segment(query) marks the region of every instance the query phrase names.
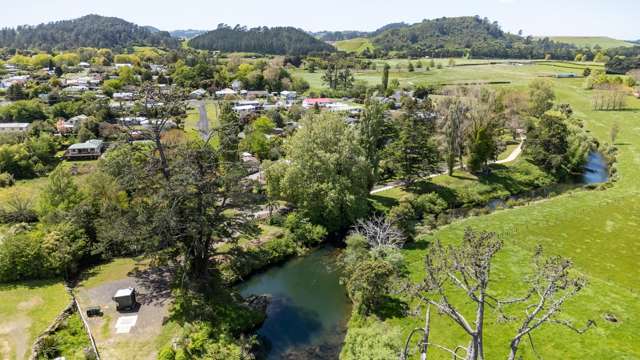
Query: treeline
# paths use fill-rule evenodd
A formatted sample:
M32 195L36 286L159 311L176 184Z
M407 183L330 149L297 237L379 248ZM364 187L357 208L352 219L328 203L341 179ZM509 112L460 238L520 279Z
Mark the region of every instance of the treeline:
M616 74L625 74L630 71L636 69L640 69L640 55L635 57L615 57L610 60L605 64L605 68L607 73Z
M225 25L221 25L217 29L196 37L189 41L189 46L199 49L224 51L227 52L249 52L269 54L292 55L305 55L310 53L329 52L335 51L334 47L319 40L301 30L291 27L276 27L272 28L262 27L248 29L244 27L237 26L233 28Z
M175 48L179 46L179 40L172 38L168 32L153 32L148 29L115 17L105 17L97 15L88 15L77 19L54 22L32 26L26 25L15 28L5 28L0 31L0 47L23 49L37 49L49 51L55 49L74 49L80 47L113 48L122 48L134 45L144 45Z
M327 41L331 42L336 41L349 40L354 38L365 37L373 37L378 35L388 30L395 29L399 29L408 27L409 25L403 22L398 23L391 23L384 26L372 32L358 31L324 31L313 33L314 36L323 41Z

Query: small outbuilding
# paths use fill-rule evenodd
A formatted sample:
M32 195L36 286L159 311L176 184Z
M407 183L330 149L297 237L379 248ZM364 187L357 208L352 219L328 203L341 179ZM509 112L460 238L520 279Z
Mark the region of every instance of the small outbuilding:
M136 299L136 292L134 288L127 288L125 289L121 289L117 290L117 291L113 297L113 299L116 303L116 311L127 310L134 310L137 304Z

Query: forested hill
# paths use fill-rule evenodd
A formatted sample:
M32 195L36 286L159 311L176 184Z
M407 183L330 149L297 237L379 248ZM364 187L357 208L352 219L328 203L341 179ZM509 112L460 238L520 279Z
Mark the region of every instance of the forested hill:
M372 39L374 45L386 51L399 51L415 56L432 56L439 57L462 56L468 54L477 57L502 58L542 58L550 52L554 58L573 59L575 49L573 45L555 42L548 39L541 39L537 40L530 37L523 37L502 31L497 22L490 22L487 18L474 17L463 17L443 18L428 20L405 27L395 28L384 31Z
M249 29L237 26L233 28L226 26L221 26L217 29L201 35L194 38L189 41L190 46L198 49L215 50L230 52L250 52L270 54L291 55L304 55L315 52L330 52L335 51L334 47L313 37L304 31L291 27L276 27L272 28L262 27Z
M171 37L168 32L160 31L152 31L145 27L139 26L116 17L105 17L97 15L88 15L77 19L60 21L34 26L20 26L16 28L7 28L0 30L0 47L48 50L56 49L60 50L82 47L109 48L121 48L134 45L144 45L166 47L179 47L179 41Z

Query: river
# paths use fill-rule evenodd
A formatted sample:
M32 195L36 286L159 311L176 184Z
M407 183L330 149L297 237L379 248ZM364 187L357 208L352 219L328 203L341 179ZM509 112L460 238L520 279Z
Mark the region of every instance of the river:
M267 319L258 331L259 335L267 345L268 351L267 359L337 359L343 342L351 309L350 303L343 286L339 284L339 274L336 264L338 250L330 247L323 247L306 256L295 258L280 266L274 267L265 272L256 275L237 287L242 296L269 294L272 298L267 309Z

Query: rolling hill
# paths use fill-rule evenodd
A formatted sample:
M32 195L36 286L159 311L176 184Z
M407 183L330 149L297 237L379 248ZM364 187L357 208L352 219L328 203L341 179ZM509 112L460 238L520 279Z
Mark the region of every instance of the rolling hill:
M369 49L369 51L373 51L374 47L370 39L363 37L355 38L347 40L337 41L333 44L339 51L343 51L349 53L362 53L365 49Z
M411 25L387 30L372 38L373 45L378 49L389 52L402 52L410 56L457 57L470 55L474 57L489 58L543 58L549 53L556 59L572 59L576 49L574 45L555 42L548 39L537 40L523 37L503 31L497 22L492 22L487 19L476 16L466 16L464 17L445 17L431 20L427 20Z
M189 41L189 46L199 49L224 51L227 52L250 52L267 54L286 55L304 55L315 52L329 52L336 51L334 47L324 42L301 30L291 27L276 27L272 28L262 27L249 29L237 26L233 28L226 26L221 26L217 29L198 36Z
M603 49L607 49L619 47L630 47L635 45L633 43L604 36L600 37L566 36L550 36L549 39L558 42L566 43L575 45L576 47L583 48L587 47L592 48L598 45Z
M169 32L154 31L147 27L142 27L119 18L94 15L88 15L77 19L53 22L32 26L26 25L15 28L7 28L0 30L0 47L47 50L59 50L72 49L80 47L111 48L120 48L135 45L142 45L168 47L173 48L179 46L179 40L171 38Z

